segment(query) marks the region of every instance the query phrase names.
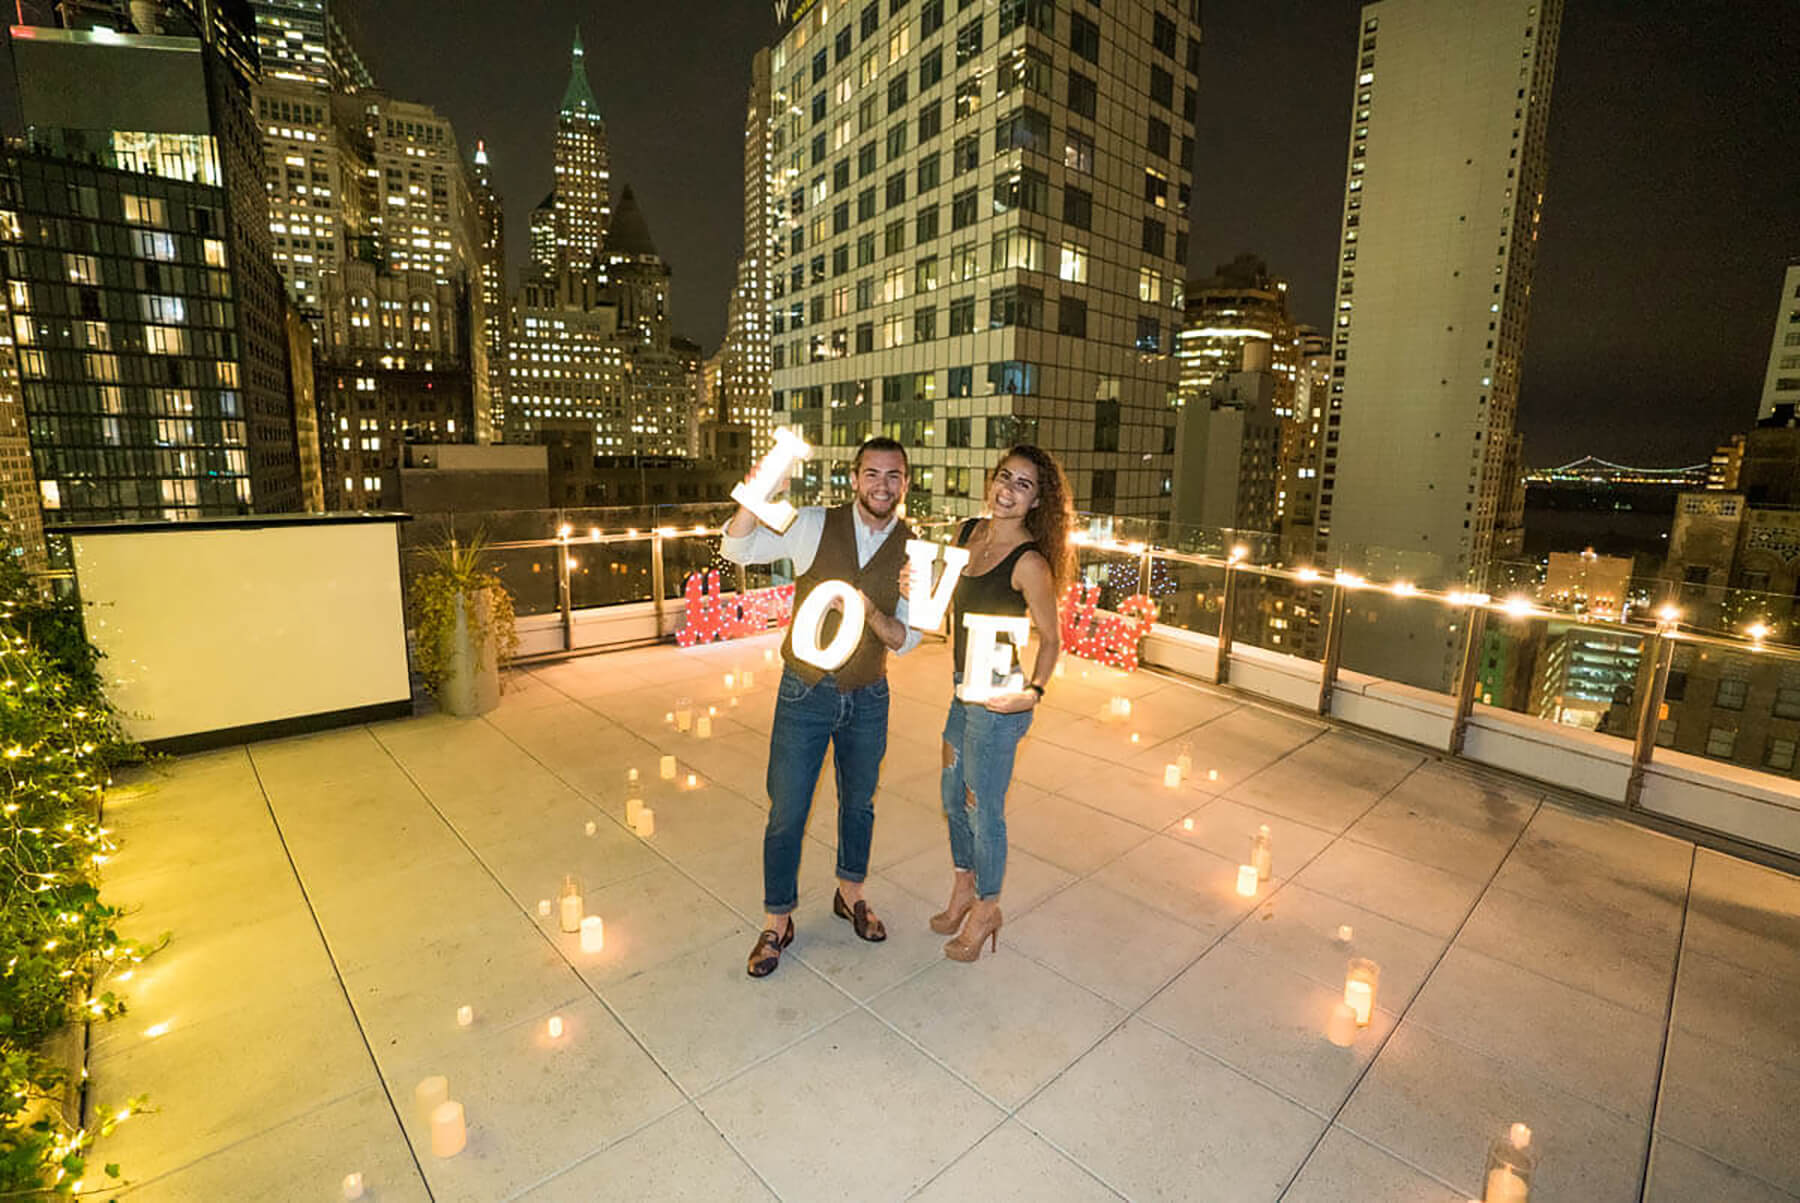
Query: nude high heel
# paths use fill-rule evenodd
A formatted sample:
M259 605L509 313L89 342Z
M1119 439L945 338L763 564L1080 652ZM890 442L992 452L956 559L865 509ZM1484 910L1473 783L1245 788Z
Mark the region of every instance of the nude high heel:
M974 962L980 957L983 943L991 943L991 951L997 951L998 934L1003 922L1003 916L997 903L983 901L976 904L971 910L959 935L945 945L945 956L961 962Z
M930 918L929 925L932 931L944 935L954 935L959 931L967 915L977 900L972 885L964 894L960 878L953 887L950 900L945 909Z

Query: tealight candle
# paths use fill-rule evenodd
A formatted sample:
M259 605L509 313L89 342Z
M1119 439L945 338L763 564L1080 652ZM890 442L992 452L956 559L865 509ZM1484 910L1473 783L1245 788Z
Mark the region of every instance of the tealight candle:
M430 1119L431 1139L431 1150L434 1156L444 1158L455 1156L466 1147L466 1131L464 1111L461 1102L445 1101L432 1110Z
M694 735L700 739L709 739L712 734L712 721L709 715L700 715L694 725Z
M563 1035L564 1025L561 1016L551 1016L547 1022L546 1031L550 1039L558 1039Z
M1254 897L1257 891L1258 881L1257 871L1254 865L1245 864L1239 866L1237 874L1236 891L1239 895L1246 897Z
M676 773L676 758L671 755L665 755L660 758L659 765L659 774L662 780L674 780Z
M551 902L547 899L539 900L538 907L538 914L542 917L548 917L551 913Z
M1328 1040L1334 1045L1340 1047L1348 1047L1353 1043L1358 1027L1355 1010L1348 1002L1338 1002L1334 1006L1326 1031Z
M709 705L708 710L708 715L716 717L717 715L717 709L716 705Z
M740 700L738 696L734 695L729 700L729 706L734 708L739 706Z
M1344 1002L1354 1010L1358 1027L1365 1027L1370 1024L1379 976L1379 967L1375 962L1362 958L1355 958L1349 964L1344 991Z
M597 834L597 822L590 820L585 823L584 830L586 835L591 837Z
M1134 731L1130 733L1129 742L1134 745L1138 744L1140 741L1140 737L1139 733Z
M733 689L736 684L736 678L734 673L729 672L724 674L723 681L724 688L728 691Z
M765 648L762 653L762 659L765 664L773 664L777 655L773 648Z
M344 1199L349 1200L362 1199L364 1192L364 1185L363 1176L359 1173L352 1173L345 1176L342 1185L342 1194Z
M1183 829L1186 831L1190 831L1194 830L1194 820L1190 817L1183 819Z
M637 821L633 826L635 833L641 838L647 839L654 835L655 827L655 813L653 809L647 808L642 808L639 813Z
M447 1078L442 1075L434 1075L422 1079L415 1087L414 1097L416 1108L421 1117L428 1119L436 1108L448 1099L448 1087Z
M1209 769L1208 774L1208 779L1212 781L1217 781L1219 778L1218 770L1214 769Z
M565 875L558 897L559 913L559 923L562 931L571 933L578 932L583 913L583 900L580 879L572 875Z
M1336 933L1336 939L1341 943L1347 944L1351 942L1353 938L1353 929L1351 925L1345 924L1339 926Z
M1179 766L1171 763L1165 766L1163 781L1165 787L1173 788L1180 785L1180 773Z
M467 1028L473 1024L473 1011L471 1006L467 1005L458 1006L456 1014L456 1021L459 1027Z
M670 712L665 712L665 716L664 720L665 724L674 722L674 715L672 711Z
M636 767L628 768L628 785L635 786L639 784L640 778L639 770Z
M690 773L686 779L686 785L688 789L693 789L697 788L699 784L699 780L696 774Z
M586 916L580 922L580 950L584 953L597 953L604 950L604 932L603 919L598 916Z

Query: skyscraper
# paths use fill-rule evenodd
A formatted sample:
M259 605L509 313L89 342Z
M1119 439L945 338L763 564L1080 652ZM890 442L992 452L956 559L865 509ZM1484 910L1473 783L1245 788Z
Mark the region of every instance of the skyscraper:
M599 250L612 213L609 154L605 124L588 81L579 29L572 46L570 74L559 109L555 145L555 187L552 195L557 266L589 267Z
M854 447L875 432L898 438L913 451L913 512L952 516L975 512L995 450L1027 439L1061 455L1080 507L1125 515L1167 516L1171 495L1176 365L1172 352L1185 262L1199 48L1198 3L1057 6L1044 0L1008 0L991 7L926 0L918 5L801 6L770 52L773 114L769 189L778 215L771 277L772 403L777 422L799 425L821 452L806 464L797 494L842 493Z
M249 8L254 13L255 35L262 78L266 81L300 82L331 90L356 90L375 86L373 78L344 31L329 0L250 0Z
M506 364L505 344L510 321L506 270L503 203L492 181L485 143L478 139L473 161L473 196L478 230L477 273L488 370L490 413L478 416L485 426L479 441L492 442L504 427Z
M45 524L121 518L186 518L251 512L295 512L303 507L295 415L287 384L281 283L270 258L269 226L257 137L245 80L211 42L174 26L152 36L97 30L17 27L12 34L26 140L0 158L0 239L19 378Z
M1545 138L1562 0L1382 0L1364 7L1356 64L1318 520L1318 553L1323 561L1374 577L1434 584L1482 580L1492 552L1496 518L1509 493L1504 464L1511 441L1546 172Z
M1778 404L1800 404L1800 262L1788 264L1783 280L1758 416L1759 420L1773 416Z
M752 451L759 455L772 445L774 424L770 403L769 266L774 249L770 234L781 216L772 212L771 169L772 99L769 52L765 48L754 55L744 128L744 199L743 250L738 262L736 282L728 303L726 335L719 354L719 381L714 416L718 421L749 426Z

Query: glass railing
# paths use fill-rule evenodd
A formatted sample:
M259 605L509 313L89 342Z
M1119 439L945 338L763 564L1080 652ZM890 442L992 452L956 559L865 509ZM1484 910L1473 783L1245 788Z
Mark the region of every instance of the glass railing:
M1489 615L1477 654L1474 702L1562 726L1631 741L1636 738L1637 699L1648 686L1655 633L1609 624L1583 622L1544 612L1513 614L1502 611Z
M1721 761L1788 778L1795 777L1800 743L1800 652L1770 645L1735 647L1706 642L1678 642L1673 650L1655 736L1656 746Z

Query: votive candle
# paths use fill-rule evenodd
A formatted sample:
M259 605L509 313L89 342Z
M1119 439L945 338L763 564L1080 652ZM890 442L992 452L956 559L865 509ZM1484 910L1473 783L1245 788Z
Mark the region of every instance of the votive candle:
M350 1173L343 1178L342 1189L342 1195L345 1200L354 1200L361 1199L364 1194L364 1183L362 1173Z
M1257 891L1258 877L1255 865L1239 865L1237 874L1236 891L1239 895L1246 897L1254 897Z
M709 715L700 715L694 725L694 735L700 739L709 739L712 734L712 721Z
M584 911L581 884L578 878L572 875L565 875L559 895L559 923L562 931L572 933L578 931Z
M473 1019L473 1011L470 1005L462 1005L457 1008L456 1019L458 1026L466 1028L472 1025Z
M584 824L584 830L586 835L591 837L597 834L597 822L590 820Z
M659 765L659 774L662 780L674 780L676 775L676 758L672 755L665 755L660 758Z
M1165 787L1174 788L1180 785L1180 771L1178 765L1172 763L1165 765L1163 780Z
M1371 1020L1379 976L1379 966L1374 962L1364 958L1356 958L1349 963L1344 992L1344 1002L1353 1008L1358 1027L1367 1027Z
M626 804L625 815L628 826L636 829L639 814L644 810L644 803L641 798L633 797L627 799Z
M547 1022L546 1031L550 1039L558 1039L563 1035L564 1025L561 1016L551 1016Z
M723 681L724 688L728 691L732 690L736 684L736 677L734 673L729 672L724 674Z
M1348 1003L1339 1001L1335 1004L1326 1030L1328 1041L1338 1047L1348 1047L1353 1043L1358 1027L1355 1009Z
M435 1107L430 1116L431 1148L434 1157L445 1158L455 1156L466 1147L466 1130L464 1110L461 1102L445 1101Z
M687 732L690 728L693 716L691 702L686 698L678 699L674 713L674 717L677 730L683 733Z
M688 789L693 789L697 788L699 784L699 780L696 774L690 773L686 779L686 785Z
M641 838L647 839L654 835L655 827L655 813L653 809L647 808L641 808L636 822L633 826L636 834Z
M1336 939L1341 943L1347 944L1351 942L1353 938L1353 927L1347 924L1343 924L1338 927L1336 934Z
M434 1075L422 1079L415 1087L414 1097L416 1108L421 1116L428 1119L436 1108L448 1099L448 1087L447 1078L442 1075Z
M580 950L584 953L598 953L604 950L604 932L603 919L598 916L586 916L580 920Z

